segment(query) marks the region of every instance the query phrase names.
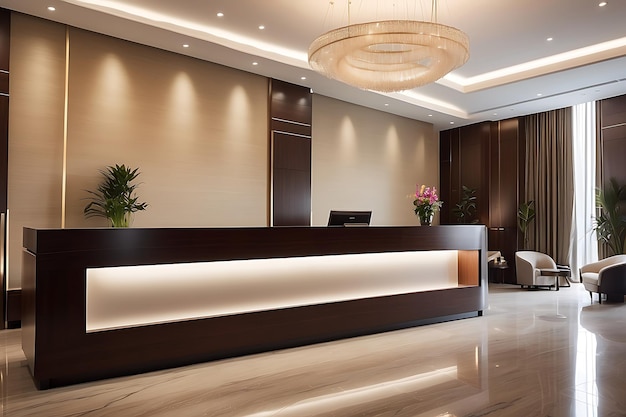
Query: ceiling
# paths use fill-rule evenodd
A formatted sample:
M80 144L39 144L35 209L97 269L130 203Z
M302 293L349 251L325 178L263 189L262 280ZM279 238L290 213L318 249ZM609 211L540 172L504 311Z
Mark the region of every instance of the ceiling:
M392 19L431 20L431 0L352 0L348 8L348 0L13 0L0 0L1 7L202 59L312 88L316 93L407 117L432 123L438 131L486 120L497 120L564 107L584 102L626 94L626 0L609 0L602 8L597 0L438 0L437 22L463 30L470 37L470 59L466 64L435 83L404 92L385 94L361 90L324 77L310 70L307 60L308 46L316 37L329 30L352 23Z

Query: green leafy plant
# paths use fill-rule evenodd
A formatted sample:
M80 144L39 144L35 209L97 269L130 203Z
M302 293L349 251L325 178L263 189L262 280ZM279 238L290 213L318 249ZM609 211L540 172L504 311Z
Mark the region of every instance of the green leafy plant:
M596 204L599 212L595 220L595 229L598 240L607 244L613 254L620 254L625 253L626 245L626 186L620 186L616 180L612 178L604 190L596 189Z
M96 191L86 191L92 195L91 201L84 209L84 214L86 218L97 217L103 217L109 219L112 227L128 227L130 221L131 213L144 210L148 207L147 203L138 203L138 197L134 196L137 184L131 184L140 174L137 169L132 169L123 165L108 166L106 170L100 171L104 178L98 187Z
M529 201L519 206L517 216L518 214L518 227L522 233L523 239L523 244L524 248L528 248L528 236L527 234L529 225L535 217L536 214L534 206L534 200Z
M476 190L469 187L462 185L462 197L459 203L454 206L456 207L452 210L457 219L457 223L468 224L474 224L478 223L478 219L474 218L477 208L477 203Z

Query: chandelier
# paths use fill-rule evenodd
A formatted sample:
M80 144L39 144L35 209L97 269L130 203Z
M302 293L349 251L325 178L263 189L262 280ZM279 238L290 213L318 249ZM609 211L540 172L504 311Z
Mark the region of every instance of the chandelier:
M309 65L316 71L330 78L364 89L385 92L403 91L434 82L465 63L469 57L469 39L465 33L453 27L436 23L436 0L433 0L433 17L431 22L411 20L388 20L350 25L329 31L313 41L309 48Z

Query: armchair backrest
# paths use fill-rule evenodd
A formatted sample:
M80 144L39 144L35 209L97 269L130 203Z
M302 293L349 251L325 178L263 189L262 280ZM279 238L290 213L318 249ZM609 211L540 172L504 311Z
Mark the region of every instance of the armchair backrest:
M616 255L588 264L584 266L580 269L581 273L591 272L596 273L600 273L601 270L606 267L622 263L626 263L626 254L622 254L620 255Z
M556 269L557 267L555 261L548 255L540 252L530 251L518 251L516 254L516 261L517 283L523 285L535 285L535 278L540 275L539 269Z

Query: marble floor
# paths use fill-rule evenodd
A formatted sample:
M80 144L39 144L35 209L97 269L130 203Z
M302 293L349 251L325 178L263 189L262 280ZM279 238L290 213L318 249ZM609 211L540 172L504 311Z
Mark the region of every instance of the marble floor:
M421 416L443 417L464 416L626 416L626 304L591 304L588 293L578 283L558 291L529 291L507 284L490 284L489 307L484 316L321 344L195 365L176 369L40 391L36 390L29 375L21 349L20 330L0 330L0 353L4 359L1 369L1 416L26 416L251 416L255 417L314 416Z

